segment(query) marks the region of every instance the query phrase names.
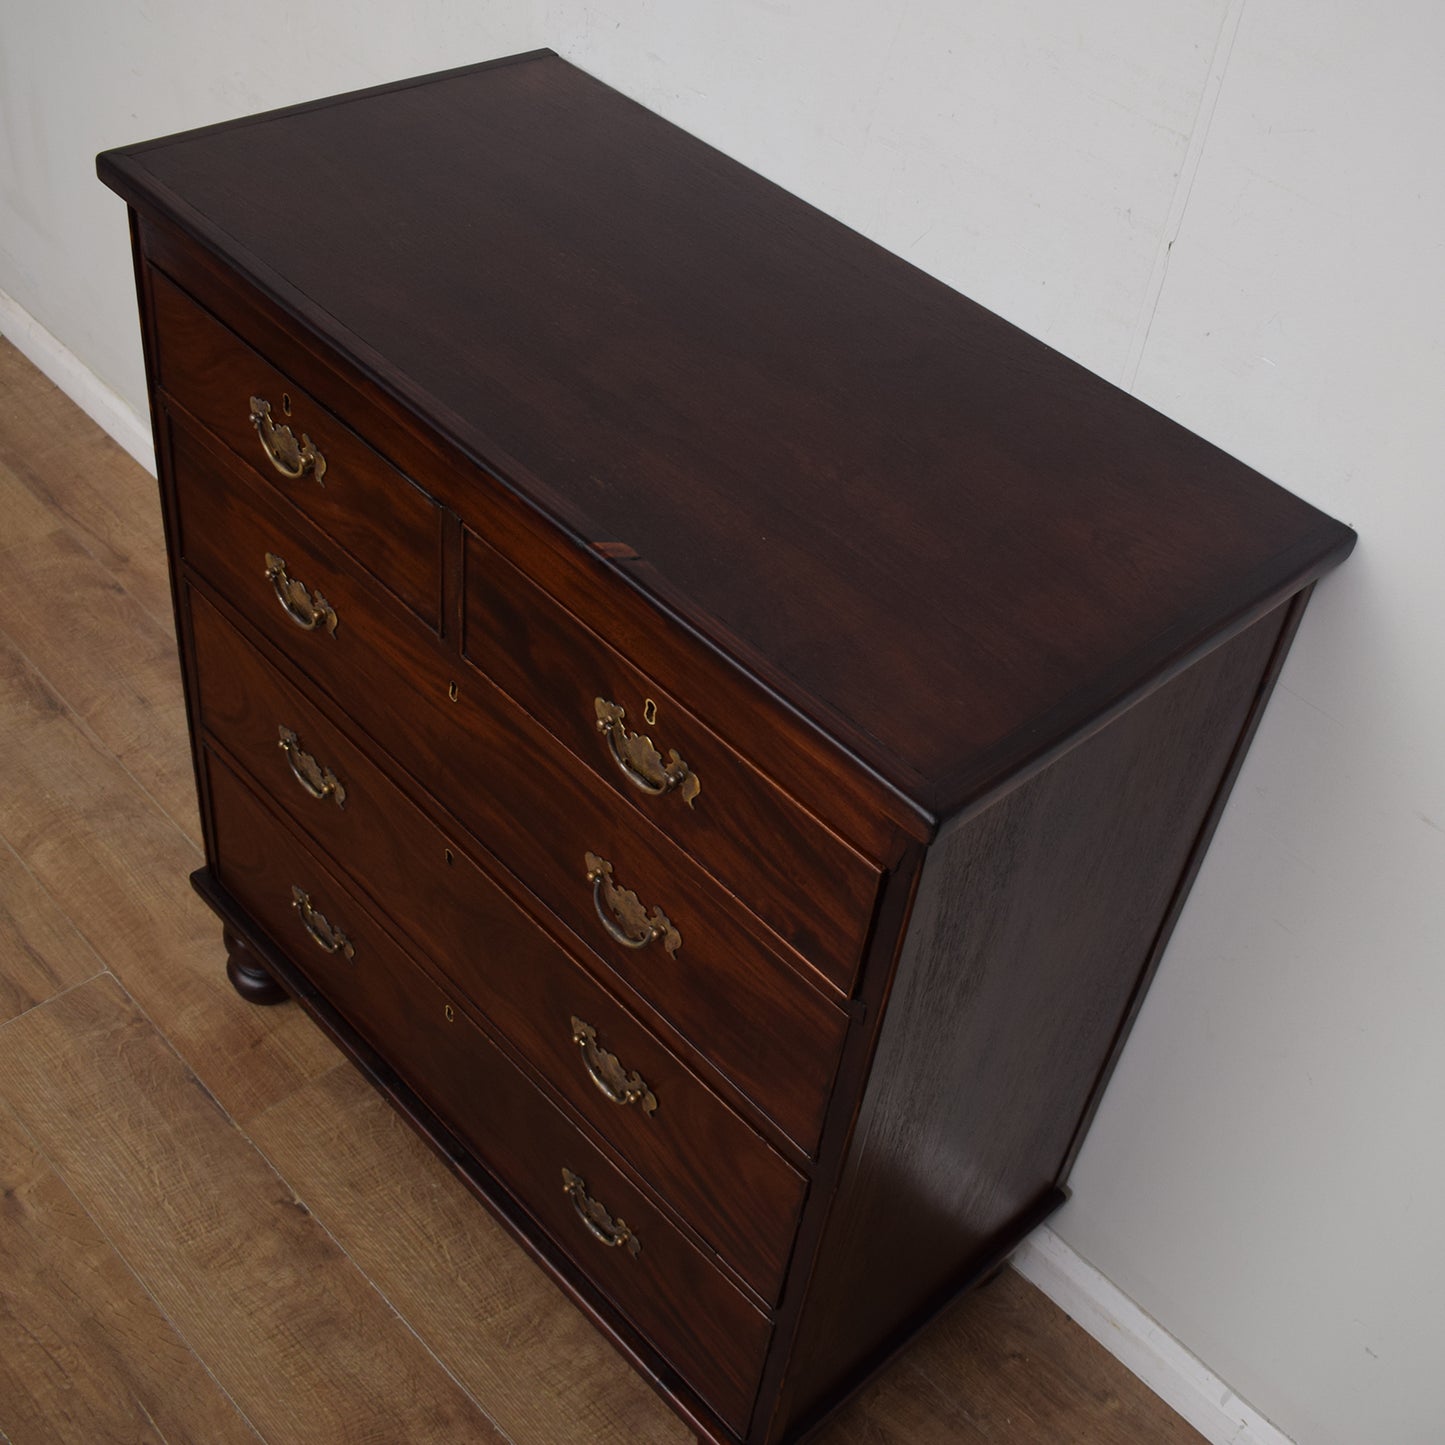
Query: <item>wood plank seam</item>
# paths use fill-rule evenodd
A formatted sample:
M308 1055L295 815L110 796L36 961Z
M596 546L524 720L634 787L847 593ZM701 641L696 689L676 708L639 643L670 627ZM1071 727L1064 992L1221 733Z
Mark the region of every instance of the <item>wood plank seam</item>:
M46 998L37 1001L31 1007L37 1006L57 997L61 997L71 988L88 981L102 972L108 971L105 961L93 944L78 928L63 904L45 884L26 860L0 831L0 844L31 881L35 888L54 904L58 912L65 918L88 953L94 957L97 966L95 973L87 975L84 979L74 980ZM29 1012L27 1007L14 1017L20 1017ZM3 1025L13 1020L0 1020L0 1029ZM37 961L43 963L37 956Z
M300 1194L270 1156L215 1095L158 1022L118 977L117 985L133 1009L152 1029L182 1067L191 1082L214 1109L257 1154L266 1167L289 1194L295 1205L306 1213L338 1252L374 1292L403 1329L412 1336L462 1394L510 1445L510 1439L484 1405L466 1386L407 1316L400 1310L345 1246L337 1234Z
M134 1280L137 1286L159 1316L191 1353L221 1395L258 1439L264 1438L235 1399L215 1375L207 1361L155 1295L144 1278L98 1219L85 1205L60 1167L26 1123L20 1113L0 1090L0 1102L8 1111L15 1125L70 1197L77 1209ZM152 1427L164 1440L164 1433L140 1401L141 1407ZM0 1441L8 1445L8 1437L0 1427ZM134 1006L134 1001L116 980L123 994ZM94 980L85 980L86 985Z
M156 613L141 596L129 588L113 566L97 550L92 539L75 521L33 466L22 456L13 453L7 456L0 455L0 463L24 490L56 517L67 534L84 553L99 567L104 569L151 621L168 636L173 636L174 622L170 615ZM76 424L93 428L94 436L85 440L102 439L113 445L112 439L87 419Z
M0 1021L0 1034L32 1013L64 998L76 989L92 983L98 978L107 975L115 977L111 970L103 964L96 972L65 987L45 999L40 1000L8 1019ZM11 847L6 840L0 838L5 847ZM86 939L87 946L94 950Z
M199 859L200 853L183 825L145 785L116 753L99 736L88 721L55 686L48 677L7 629L0 627L0 636L35 678L43 684L46 690L62 707L84 739L94 748L121 769L140 794L180 833Z

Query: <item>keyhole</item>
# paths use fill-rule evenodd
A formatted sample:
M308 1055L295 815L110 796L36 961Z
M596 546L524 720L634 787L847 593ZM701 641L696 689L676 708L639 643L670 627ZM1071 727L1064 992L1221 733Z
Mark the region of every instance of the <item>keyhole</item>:
M643 719L645 724L649 726L655 725L657 720L657 704L653 699L647 698L644 703L643 712Z
M455 1014L452 1006L448 1003L444 1005L444 1014L445 1020L449 1023L455 1022Z
M292 401L289 393L282 392L281 403L283 414L290 418L292 412Z
M444 857L446 865L451 867L454 863L454 855L452 851L449 847L444 847Z
M455 680L448 683L448 696L451 701L455 703L459 700L459 685Z

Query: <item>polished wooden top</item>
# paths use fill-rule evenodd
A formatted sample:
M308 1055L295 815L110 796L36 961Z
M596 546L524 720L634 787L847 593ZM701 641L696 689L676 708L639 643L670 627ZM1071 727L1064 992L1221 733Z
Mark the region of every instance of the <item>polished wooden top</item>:
M722 648L931 819L942 819L1017 777L1348 554L1354 533L1078 365L549 53L538 53L268 114L102 155L99 174L136 207L174 222L279 303L431 427L588 545L607 542L608 565Z

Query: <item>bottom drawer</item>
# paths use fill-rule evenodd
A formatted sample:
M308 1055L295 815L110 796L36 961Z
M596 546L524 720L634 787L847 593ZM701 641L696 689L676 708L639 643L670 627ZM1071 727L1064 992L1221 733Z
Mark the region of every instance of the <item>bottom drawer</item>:
M212 755L206 763L218 854L214 866L222 883L334 1005L498 1177L554 1240L672 1364L685 1381L739 1434L743 1433L769 1335L769 1319L734 1288L600 1148L593 1145L511 1065L451 999L402 954L359 901Z

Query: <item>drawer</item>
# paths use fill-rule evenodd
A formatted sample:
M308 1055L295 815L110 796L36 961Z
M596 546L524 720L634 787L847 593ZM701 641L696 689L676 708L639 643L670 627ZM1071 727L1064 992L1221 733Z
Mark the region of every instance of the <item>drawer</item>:
M753 758L752 739L738 736L731 747L674 698L673 690L629 662L474 534L466 534L464 654L624 797L684 848L798 952L808 957L841 989L851 991L881 880L879 869L763 774L767 756ZM759 841L766 840L766 863L760 862Z
M181 558L226 598L284 656L405 757L420 689L434 686L445 697L448 673L438 659L436 638L412 616L387 606L359 578L340 550L294 517L282 513L251 485L236 480L234 462L220 457L173 419L168 427Z
M389 782L345 734L261 659L201 596L190 594L191 630L203 728L336 864L372 895L454 980L552 1087L649 1179L653 1186L767 1301L776 1300L807 1182L524 913L451 839Z
M339 421L159 272L152 271L158 379L162 389L430 626L438 625L441 587L440 511L425 494ZM313 449L297 455L303 441Z
M685 1380L740 1434L744 1427L770 1330L770 1319L731 1284L603 1150L593 1145L512 1066L466 1015L459 997L445 994L398 950L368 912L222 763L211 757L208 768L221 881L333 1004L463 1141L631 1322L666 1353ZM304 921L291 890L301 887L311 913Z
M423 785L445 779L445 805L588 946L587 965L628 986L805 1150L816 1145L848 1021L801 959L786 960L759 939L749 912L652 826L617 806L614 795L484 678L471 674L449 695L450 664L423 629L383 610L318 537L279 519L234 485L182 428L174 428L173 463L184 556L261 634L376 738ZM264 560L267 556L284 560L310 627L300 627L281 606ZM666 936L637 949L616 941L602 920L606 912L616 932L647 927L660 909L675 926L679 946ZM646 904L644 920L618 921L634 901ZM593 882L589 854L612 871Z

